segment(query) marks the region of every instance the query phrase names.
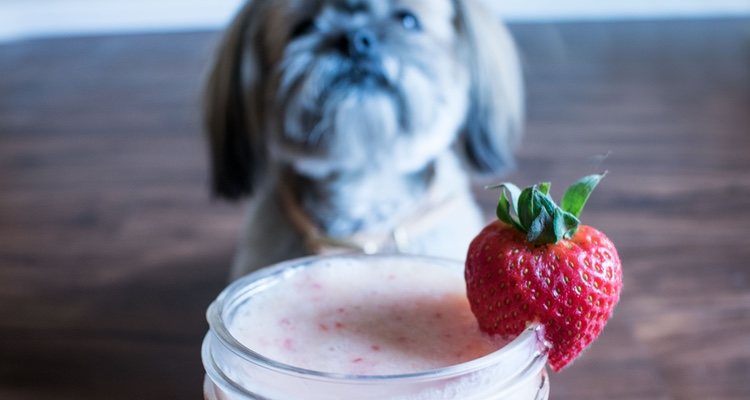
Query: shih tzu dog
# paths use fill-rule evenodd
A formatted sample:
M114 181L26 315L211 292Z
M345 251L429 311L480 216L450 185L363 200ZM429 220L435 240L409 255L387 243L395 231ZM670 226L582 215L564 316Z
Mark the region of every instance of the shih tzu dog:
M252 196L243 238L233 268L234 277L285 259L328 251L403 252L463 259L470 240L483 226L483 218L470 192L469 175L495 176L512 163L512 152L520 136L523 110L522 78L513 42L505 28L478 0L251 0L237 15L222 42L209 81L206 96L206 120L209 137L213 190L217 196L232 200Z

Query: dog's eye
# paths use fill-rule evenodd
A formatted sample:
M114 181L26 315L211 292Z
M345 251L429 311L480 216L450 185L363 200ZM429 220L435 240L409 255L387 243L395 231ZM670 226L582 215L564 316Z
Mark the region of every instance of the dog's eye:
M295 38L307 35L315 31L317 27L315 21L312 19L305 19L300 22L292 29L291 34L291 38Z
M419 19L412 11L408 10L398 10L394 15L395 19L407 30L412 31L422 31L421 23Z

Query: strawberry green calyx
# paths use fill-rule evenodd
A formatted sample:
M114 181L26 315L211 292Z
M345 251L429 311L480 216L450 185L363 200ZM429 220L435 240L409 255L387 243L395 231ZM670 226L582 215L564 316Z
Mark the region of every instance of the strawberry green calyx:
M491 188L501 188L496 214L498 218L502 221L525 233L529 242L537 245L552 244L564 239L570 239L576 232L580 224L579 217L591 193L607 172L601 174L594 174L581 178L567 189L562 198L561 205L557 205L549 194L551 184L547 182L540 183L526 188L522 190L512 183L504 183Z

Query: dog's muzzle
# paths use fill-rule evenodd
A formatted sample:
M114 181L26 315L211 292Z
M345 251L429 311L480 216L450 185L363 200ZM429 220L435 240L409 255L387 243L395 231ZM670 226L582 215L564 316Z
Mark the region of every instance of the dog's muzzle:
M344 33L334 40L334 47L342 54L350 58L355 60L371 58L378 54L379 46L376 35L367 29L358 29Z

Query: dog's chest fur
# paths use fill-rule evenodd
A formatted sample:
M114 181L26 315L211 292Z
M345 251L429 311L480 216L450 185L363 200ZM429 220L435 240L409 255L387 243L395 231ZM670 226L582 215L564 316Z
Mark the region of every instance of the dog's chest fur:
M455 155L448 153L435 162L430 187L414 193L420 199L401 205L398 213L389 213L387 217L369 225L369 229L353 231L348 235L334 235L315 226L316 232L311 232L297 221L283 201L282 186L291 182L271 179L265 183L268 189L252 203L247 216L247 228L234 263L233 276L238 277L258 268L284 260L330 250L348 252L366 250L346 247L326 246L323 240L330 238L343 243L353 242L356 246L360 244L354 238L370 237L376 241L390 241L397 229L402 229L407 236L406 241L377 250L422 254L454 259L463 259L470 240L483 225L483 219L471 195L468 181ZM349 227L363 223L359 213L353 213L349 210L353 201L347 198L347 193L370 193L368 188L344 187L344 193L329 194L325 199L334 199L342 195L341 202L323 201L311 204L302 209L311 222L317 220L311 215L317 211L309 207L318 204L322 206L320 212L330 214L328 223ZM397 185L386 182L374 195L360 197L362 213L379 208L378 203L392 191L394 199L403 197ZM311 237L319 232L323 233L324 239ZM337 204L344 208L336 210ZM310 243L311 239L320 243Z
M335 238L347 237L359 232L372 232L386 229L390 226L395 226L399 220L403 219L426 194L434 174L434 166L430 165L422 171L407 175L387 168L363 171L346 175L339 175L323 179L307 179L299 177L291 182L294 187L290 188L301 208L325 235ZM285 179L281 184L290 184L289 180Z

